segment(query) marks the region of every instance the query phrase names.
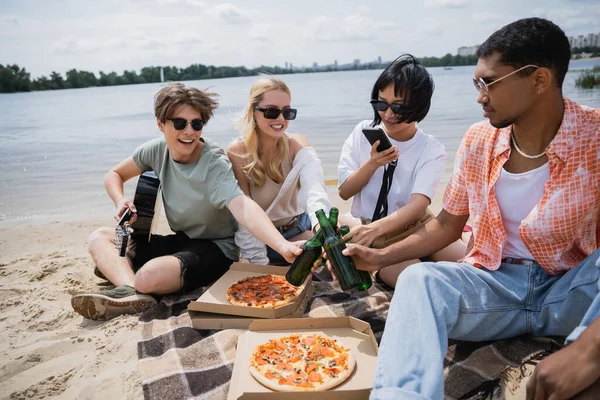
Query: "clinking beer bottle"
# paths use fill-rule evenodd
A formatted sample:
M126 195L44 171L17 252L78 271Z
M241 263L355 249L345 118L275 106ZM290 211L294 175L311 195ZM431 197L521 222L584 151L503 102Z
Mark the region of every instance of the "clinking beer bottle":
M314 265L318 260L322 252L323 236L323 231L320 227L313 238L304 244L302 254L298 256L286 274L286 280L294 286L301 286L312 270ZM334 228L337 224L339 210L335 207L330 210L329 220Z
M367 271L361 270L357 270L361 278L362 282L362 284L358 286L358 290L364 291L368 290L372 285L372 279L370 273ZM349 226L344 224L340 228L340 236L344 236L348 234L350 230Z
M316 215L324 235L323 245L342 290L346 291L359 286L363 283L361 277L349 257L343 255L342 252L345 248L345 244L332 225L323 210L317 210Z
M319 260L322 252L322 238L323 236L320 228L319 231L314 235L312 239L306 242L303 246L303 251L296 259L286 274L286 280L291 284L295 286L301 286L311 272L314 264Z

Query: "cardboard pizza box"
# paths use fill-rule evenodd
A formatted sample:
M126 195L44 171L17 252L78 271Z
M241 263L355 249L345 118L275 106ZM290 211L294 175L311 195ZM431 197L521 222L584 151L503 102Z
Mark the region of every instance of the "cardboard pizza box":
M193 328L198 329L248 329L251 323L258 319L251 317L247 317L194 311L188 310L192 323ZM306 310L309 302L314 292L314 289L311 284L298 309L290 315L282 317L280 318L301 318Z
M297 298L292 303L273 309L267 309L232 305L227 299L226 294L227 288L241 279L250 276L257 276L267 274L280 275L284 276L290 267L284 267L252 264L235 262L231 266L229 270L195 301L190 302L187 310L222 314L260 318L273 319L291 315L297 311L302 303L308 292L312 287L312 277L307 278Z
M369 323L350 317L338 317L336 318L311 318L276 320L256 320L250 324L248 331L239 337L237 347L232 377L227 400L250 400L254 399L281 400L292 400L301 399L318 400L322 399L335 400L357 400L368 399L374 380L378 347ZM356 361L356 368L350 377L340 385L327 391L319 392L276 392L260 384L249 372L249 359L255 348L271 339L289 335L296 334L324 334L330 336L349 349Z

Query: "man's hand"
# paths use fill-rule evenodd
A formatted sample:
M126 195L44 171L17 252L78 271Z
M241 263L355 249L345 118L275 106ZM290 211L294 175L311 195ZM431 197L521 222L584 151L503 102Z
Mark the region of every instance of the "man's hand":
M347 256L351 256L355 267L360 270L373 271L379 270L383 266L376 262L379 258L379 250L369 248L364 246L348 243L346 249L341 253ZM326 260L326 266L329 270L332 276L334 281L338 281L331 264L331 262L327 257L326 253L324 251L322 255Z
M344 240L351 239L351 243L366 246L370 246L374 241L377 237L381 236L379 230L373 223L366 225L358 225L353 227L348 234L343 237Z
M378 139L372 146L370 152L371 157L370 161L378 166L383 166L399 158L399 152L395 146L377 153L377 148L380 142Z
M131 210L132 214L131 218L129 219L129 223L135 222L137 215L137 210L132 200L124 198L118 202L116 209L115 220L120 221L121 218L126 210L129 209Z
M288 263L293 263L297 256L298 256L303 252L302 247L306 241L304 240L292 242L285 240L277 247L277 252L285 258Z
M347 256L351 256L354 264L357 269L369 271L376 271L382 268L383 266L380 261L381 257L381 251L378 249L374 249L360 245L349 243L343 251L342 254Z
M526 387L527 400L538 400L542 399L557 400L568 399L583 391L600 379L600 359L596 356L597 352L593 350L580 338L566 347L552 354L538 364Z

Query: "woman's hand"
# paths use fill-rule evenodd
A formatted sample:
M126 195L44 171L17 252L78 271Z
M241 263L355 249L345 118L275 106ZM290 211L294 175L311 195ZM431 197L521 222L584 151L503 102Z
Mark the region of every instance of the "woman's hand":
M381 236L379 229L375 224L372 223L367 225L358 225L353 227L348 234L343 237L344 241L345 240L351 239L351 243L352 243L364 246L369 246L373 243L375 239Z
M131 218L129 219L129 223L133 223L137 217L137 210L132 200L124 198L118 202L116 209L115 220L119 221L127 209L131 210L132 214Z
M384 150L380 152L377 152L377 148L380 142L378 139L372 146L370 152L371 157L370 161L378 166L383 166L399 158L399 152L395 146L393 146L388 149Z

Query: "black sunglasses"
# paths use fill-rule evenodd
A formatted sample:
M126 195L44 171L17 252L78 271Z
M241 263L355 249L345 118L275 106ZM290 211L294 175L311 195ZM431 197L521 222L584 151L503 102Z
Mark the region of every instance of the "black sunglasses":
M202 130L203 129L204 121L201 119L194 119L190 121L187 120L183 118L167 118L167 120L169 120L173 123L173 127L177 130L184 130L189 122L193 130L198 131Z
M384 101L380 100L371 100L370 103L375 111L384 112L388 109L388 106L395 114L399 115L408 108L405 104L401 104L395 103L389 104Z
M254 108L258 111L262 111L266 119L277 119L282 113L285 120L295 120L297 113L297 109L290 108L286 108L282 110L277 108L262 108L255 104Z

